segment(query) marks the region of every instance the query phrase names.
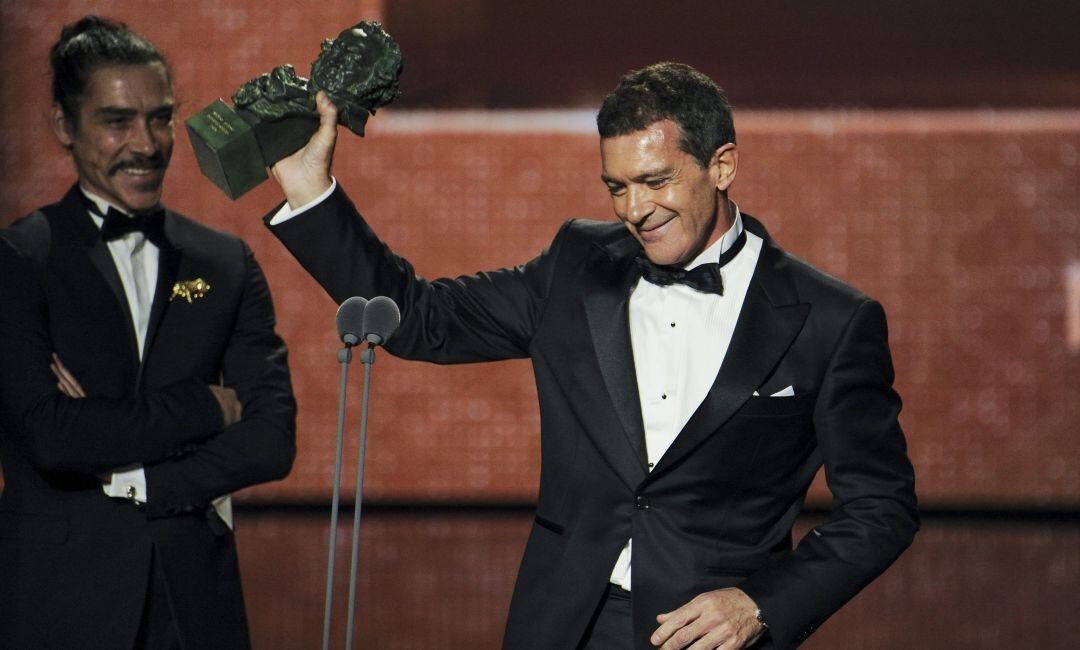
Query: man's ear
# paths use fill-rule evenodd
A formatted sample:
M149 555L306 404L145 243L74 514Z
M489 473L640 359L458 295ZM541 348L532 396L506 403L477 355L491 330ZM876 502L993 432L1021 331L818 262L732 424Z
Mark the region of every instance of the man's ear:
M64 109L58 102L54 102L51 109L50 122L54 133L59 142L66 148L71 148L73 144L75 129L73 125L66 115Z
M710 165L713 171L716 175L716 187L718 191L726 192L735 179L737 172L739 156L737 148L734 143L727 143L720 147L714 152Z

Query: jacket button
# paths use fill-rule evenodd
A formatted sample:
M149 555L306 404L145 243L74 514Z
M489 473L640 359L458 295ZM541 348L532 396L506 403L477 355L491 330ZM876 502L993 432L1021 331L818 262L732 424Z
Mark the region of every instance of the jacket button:
M644 496L639 495L635 497L635 507L642 510L646 510L650 507L648 498Z

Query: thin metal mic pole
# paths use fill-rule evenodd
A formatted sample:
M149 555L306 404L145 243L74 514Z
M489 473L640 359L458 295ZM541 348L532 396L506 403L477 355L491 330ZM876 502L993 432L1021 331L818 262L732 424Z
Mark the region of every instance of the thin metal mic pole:
M340 382L338 420L336 443L336 452L333 479L333 485L326 586L322 650L329 650L330 635L332 616L333 588L333 581L335 570L336 540L339 514L340 496L340 482L343 452L343 434L345 414L347 373L352 357L351 346L347 345L337 352L338 361L342 365Z
M360 352L360 360L364 366L364 381L357 474L352 537L352 553L350 574L346 650L352 650L353 643L354 613L355 609L362 503L362 488L364 471L366 444L366 437L371 370L375 357L375 347L374 343L369 343L369 348Z

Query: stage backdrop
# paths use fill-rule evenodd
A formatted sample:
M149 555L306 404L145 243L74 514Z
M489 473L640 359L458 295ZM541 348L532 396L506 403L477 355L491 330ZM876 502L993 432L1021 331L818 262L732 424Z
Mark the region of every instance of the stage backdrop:
M1080 503L1080 475L1075 471L1080 425L1080 217L1080 114L1074 109L925 111L737 110L741 167L732 195L742 209L760 218L783 246L880 299L889 313L898 387L906 402L903 415L923 506L1076 508ZM182 120L255 75L289 61L305 74L321 39L362 18L400 17L404 34L416 43L416 26L405 13L384 14L381 2L327 1L313 11L288 0L268 0L235 8L204 0L178 5L166 2L0 2L0 133L0 224L58 198L75 178L69 160L49 133L47 51L63 23L89 10L125 18L170 55L180 107L176 148L164 198L169 206L248 240L266 271L276 302L280 330L289 344L299 406L299 456L289 479L242 494L243 499L276 502L322 502L329 494L336 412L335 307L266 231L259 219L281 199L272 181L233 203L198 173ZM430 87L435 71L411 64L407 42L403 103L376 114L364 140L344 133L334 172L381 235L428 276L463 273L523 262L540 251L566 218L613 218L601 183L590 109L566 110L584 100L556 95L550 110L486 113L409 109L409 89ZM400 362L381 354L374 370L367 483L369 498L383 501L528 502L534 499L538 474L538 414L527 361L445 368ZM348 452L354 453L359 400L353 395ZM515 82L529 88L528 74ZM716 63L689 60L707 69Z
M288 61L305 75L322 39L361 19L382 19L404 48L406 66L399 103L375 116L365 140L343 134L335 173L379 232L427 276L464 273L525 261L542 249L567 217L612 218L600 175L592 111L620 73L660 59L685 60L725 84L736 107L742 164L732 197L765 223L782 245L880 299L887 310L905 425L926 517L914 547L816 634L805 647L901 648L1074 647L1080 634L1075 608L1080 572L1078 450L1080 410L1080 51L1073 42L1080 6L1075 0L858 2L847 0L794 3L777 0L684 0L675 9L651 1L433 0L188 0L0 0L0 226L60 196L75 179L69 160L50 134L47 51L63 24L89 12L122 18L162 47L171 60L180 108L177 145L165 195L167 205L248 240L265 269L290 352L300 410L298 462L288 480L240 494L237 533L254 647L267 650L315 647L321 632L338 367L333 304L264 229L259 219L281 199L271 183L232 203L198 173L181 121L254 76ZM538 416L527 361L448 368L402 363L381 353L375 368L356 637L363 648L498 648L538 479ZM350 521L334 532L339 560L334 648L343 644ZM359 403L350 401L350 459L354 457ZM812 501L827 507L827 493L817 485ZM351 461L342 484L352 493ZM800 520L799 535L818 519Z

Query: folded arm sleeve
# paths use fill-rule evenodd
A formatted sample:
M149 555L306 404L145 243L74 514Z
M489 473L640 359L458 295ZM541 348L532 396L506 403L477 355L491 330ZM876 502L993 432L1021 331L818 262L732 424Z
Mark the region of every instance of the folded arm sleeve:
M54 347L50 337L49 306L42 283L40 263L18 251L0 236L0 408L6 442L20 448L33 464L44 471L72 471L96 474L137 463L152 462L168 458L184 446L210 436L222 427L222 411L204 382L187 379L133 398L67 398L56 386L57 381L49 367Z
M225 385L235 389L243 407L241 420L195 446L190 453L179 458L146 466L149 497L147 506L148 516L161 516L203 506L214 498L257 483L284 478L291 469L295 455L295 427L296 409L287 362L286 346L274 330L275 316L267 282L250 249L243 244L243 261L245 272L245 286L235 326L224 354L223 373Z

